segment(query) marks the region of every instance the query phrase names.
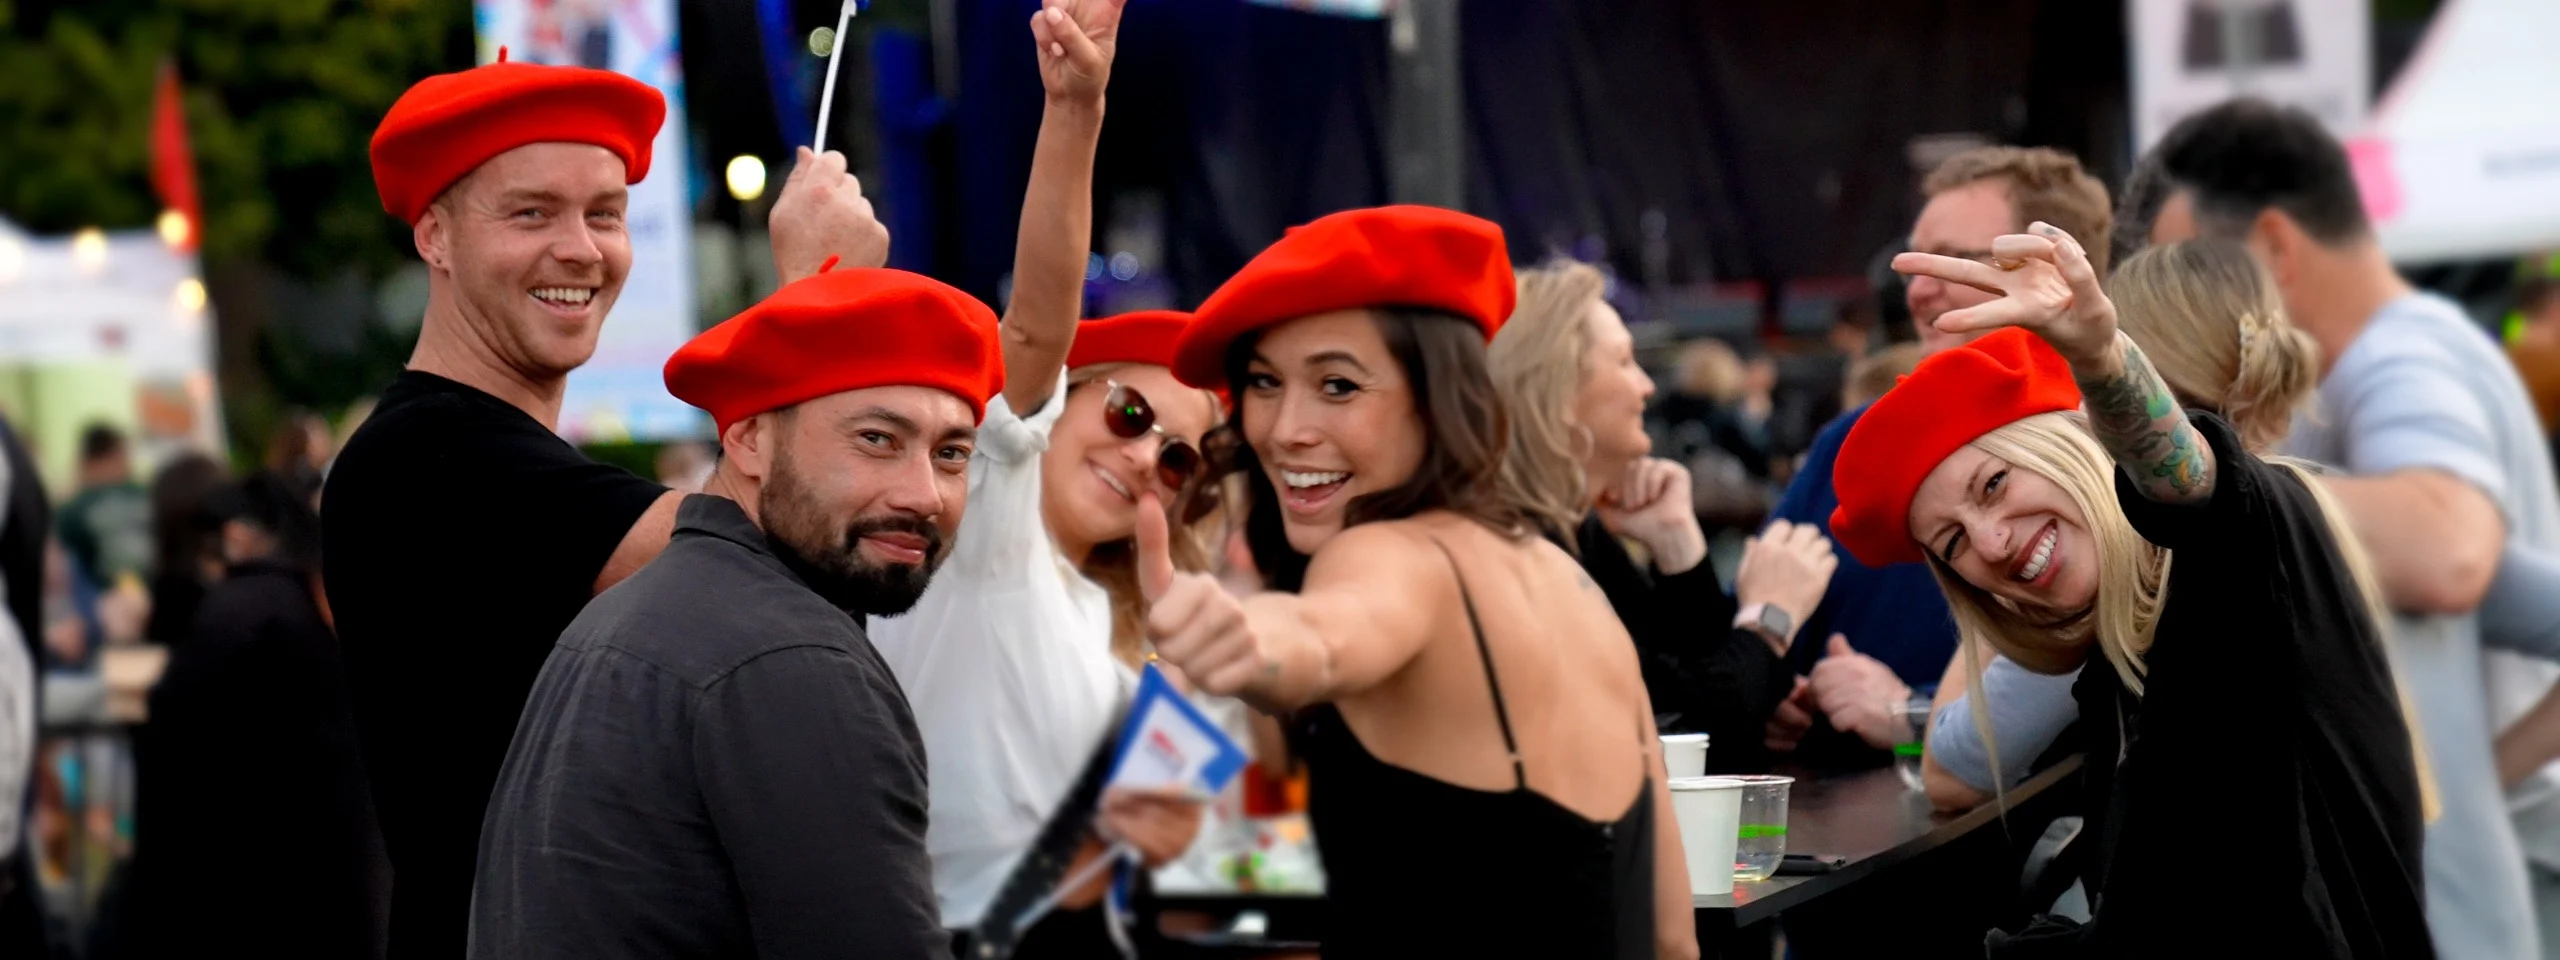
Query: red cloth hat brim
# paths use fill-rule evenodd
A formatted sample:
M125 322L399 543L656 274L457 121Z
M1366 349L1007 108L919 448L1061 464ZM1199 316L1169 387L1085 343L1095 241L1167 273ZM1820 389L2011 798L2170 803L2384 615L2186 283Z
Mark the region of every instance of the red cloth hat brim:
M1103 363L1130 363L1169 367L1173 364L1176 339L1193 317L1187 312L1171 310L1148 310L1083 321L1078 325L1066 365L1071 369Z
M503 152L535 143L558 142L593 144L614 153L626 166L626 184L641 182L650 168L653 141L667 114L666 102L660 92L630 77L604 70L503 62L429 77L413 86L394 103L371 139L370 158L383 209L405 223L415 223L437 196L473 170Z
M1291 230L1247 264L1204 302L1176 345L1173 371L1184 384L1211 389L1228 388L1223 366L1227 349L1241 335L1299 318L1341 310L1371 307L1412 307L1458 315L1480 326L1489 340L1511 313L1517 293L1502 230L1490 221L1444 209L1406 205L1351 210L1330 215Z
M792 283L742 313L702 333L676 351L664 368L665 385L672 395L711 414L720 430L750 416L846 391L887 386L918 386L946 391L969 403L974 417L982 419L987 401L1003 388L1003 368L996 314L972 296L928 277L891 269L833 270Z
M1998 428L2038 414L2080 408L2082 397L2067 362L2039 337L2012 327L1927 358L1861 415L1842 444L1832 478L1839 504L1831 516L1832 538L1870 568L1923 560L1926 554L1909 533L1909 511L1919 486L1950 454Z

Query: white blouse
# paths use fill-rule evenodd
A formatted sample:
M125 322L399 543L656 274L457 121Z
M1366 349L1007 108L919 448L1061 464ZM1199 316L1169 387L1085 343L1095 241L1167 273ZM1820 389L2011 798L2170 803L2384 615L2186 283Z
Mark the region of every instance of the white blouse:
M967 507L955 545L913 611L896 618L871 618L868 635L900 680L927 749L930 819L927 840L937 898L947 928L976 926L1003 882L1107 736L1116 714L1134 690L1135 675L1110 654L1111 614L1107 593L1064 560L1046 528L1042 512L1042 457L1066 400L1063 373L1053 397L1028 419L1017 416L1000 396L989 401L969 469Z

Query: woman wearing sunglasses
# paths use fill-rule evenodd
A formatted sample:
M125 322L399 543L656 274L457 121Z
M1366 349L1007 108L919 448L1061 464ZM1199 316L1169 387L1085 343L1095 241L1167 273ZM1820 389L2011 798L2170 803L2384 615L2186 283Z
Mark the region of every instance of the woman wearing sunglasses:
M1013 294L1003 321L1004 392L989 402L968 468L967 516L927 591L907 615L872 620L869 637L900 679L931 761L927 846L942 919L967 957L1001 939L1024 958L1116 957L1091 885L1025 931L1013 929L1024 903L996 902L1020 864L1049 861L1027 855L1103 743L1134 686L1134 671L1114 653L1114 609L1130 605L1086 573L1108 582L1142 494L1154 491L1167 502L1185 503L1200 438L1218 417L1214 395L1180 387L1163 368L1179 314L1078 324L1090 235L1091 172L1122 0L1061 0L1032 15L1047 99L1018 237ZM1182 853L1197 831L1202 814L1196 802L1139 794L1105 796L1096 826L1158 864Z
M1175 562L1187 570L1208 568L1196 530L1216 487L1201 483L1200 439L1218 423L1217 395L1180 385L1167 368L1174 337L1187 322L1185 313L1151 312L1078 323L1062 376L1053 360L1043 363L1008 337L1008 392L988 409L969 468L969 512L948 558L915 608L904 616L874 620L869 632L910 699L932 766L928 847L945 924L966 936L1016 919L989 915L1008 880L1096 753L1131 694L1144 649L1130 538L1143 497L1177 505ZM1133 843L1157 866L1186 850L1202 819L1200 804L1136 794L1106 799L1101 832ZM1115 956L1093 886L1075 892L1023 936L1017 957ZM1036 382L1044 397L1027 417L1013 413L1015 380Z
M1178 346L1174 372L1193 386L1232 388L1248 495L1247 541L1272 591L1239 601L1210 576L1175 571L1154 514L1141 510L1140 567L1151 604L1147 633L1161 655L1206 688L1291 717L1312 776L1311 813L1328 883L1327 957L1511 956L1631 958L1696 955L1689 888L1635 647L1602 593L1568 553L1546 540L1501 484L1506 408L1487 371L1486 343L1514 306L1513 280L1500 228L1472 216L1415 206L1337 213L1292 230L1210 297Z

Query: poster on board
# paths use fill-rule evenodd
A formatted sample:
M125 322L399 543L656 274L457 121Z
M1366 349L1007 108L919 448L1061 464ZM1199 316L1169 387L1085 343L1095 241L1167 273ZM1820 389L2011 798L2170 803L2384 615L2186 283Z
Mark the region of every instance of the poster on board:
M653 146L653 161L646 179L632 187L626 218L633 260L626 284L606 318L594 358L570 375L559 424L560 432L576 443L691 438L708 435L709 422L700 412L666 394L661 371L669 355L698 332L687 181L691 173L674 0L474 0L480 62L492 62L503 45L512 61L609 69L650 84L666 97L669 112Z
M2251 95L2307 109L2343 138L2362 127L2371 99L2370 13L2365 0L2134 0L2127 4L2136 150L2148 150L2168 129L2185 116L2237 96Z

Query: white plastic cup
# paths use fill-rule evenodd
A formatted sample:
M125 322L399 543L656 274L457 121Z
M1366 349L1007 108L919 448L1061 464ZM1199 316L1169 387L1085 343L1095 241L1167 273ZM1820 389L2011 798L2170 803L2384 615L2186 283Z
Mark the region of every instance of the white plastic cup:
M1710 740L1709 734L1701 733L1664 735L1659 737L1669 779L1692 778L1703 776Z
M1669 785L1693 895L1729 895L1734 887L1741 802L1745 782L1726 778L1689 777L1672 779Z

